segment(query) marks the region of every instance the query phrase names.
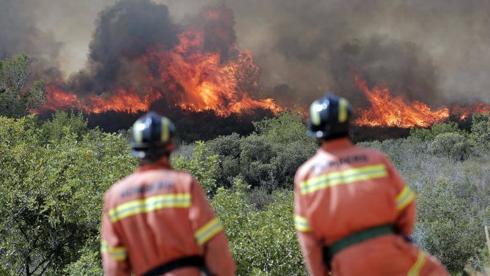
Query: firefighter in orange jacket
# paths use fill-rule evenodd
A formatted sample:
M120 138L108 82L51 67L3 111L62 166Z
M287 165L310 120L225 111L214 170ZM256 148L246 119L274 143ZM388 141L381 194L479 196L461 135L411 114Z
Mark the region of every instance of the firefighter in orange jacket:
M448 275L445 269L438 260L417 248L408 239L413 230L415 221L415 194L404 182L394 167L384 155L372 149L363 148L353 145L349 138L349 120L351 116L351 107L347 100L330 94L312 103L311 108L307 134L318 139L320 143L320 147L316 154L300 167L295 177L295 227L308 270L311 275L367 275Z
M141 164L135 172L112 186L105 194L101 235L101 250L105 275L129 275L133 272L137 275L199 275L203 273L210 275L234 275L235 267L222 226L209 205L205 195L198 182L188 173L173 170L170 165L169 156L174 147L173 138L176 129L170 120L155 113L150 112L135 122L132 129L132 150L134 155L141 159Z

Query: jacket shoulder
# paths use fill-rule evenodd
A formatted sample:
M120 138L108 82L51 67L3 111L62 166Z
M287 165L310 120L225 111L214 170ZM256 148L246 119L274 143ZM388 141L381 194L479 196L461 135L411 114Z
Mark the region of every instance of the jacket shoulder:
M311 172L313 168L318 161L318 153L317 153L309 159L300 166L297 171L295 175L294 182L297 186L300 182L304 181Z
M118 200L119 195L122 190L124 190L127 185L132 182L131 180L134 174L131 174L121 179L110 186L108 190L104 193L104 204L108 206L111 206L115 204Z
M355 148L357 152L362 153L368 156L374 161L384 162L390 158L385 154L377 149L359 146L356 145Z

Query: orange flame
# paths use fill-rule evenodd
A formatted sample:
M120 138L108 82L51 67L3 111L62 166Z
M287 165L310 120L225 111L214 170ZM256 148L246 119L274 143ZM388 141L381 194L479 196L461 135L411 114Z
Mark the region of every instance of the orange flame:
M47 91L46 102L40 110L56 110L69 108L76 109L89 113L100 113L110 111L133 113L148 110L152 101L159 97L156 95L149 94L142 97L132 91L119 89L109 97L99 96L90 96L83 98L77 96L76 94L65 91L56 84L49 84L47 87Z
M273 99L254 99L250 92L258 90L258 75L259 70L250 53L241 51L233 44L229 46L233 54L224 61L219 52L205 51L205 31L189 28L178 35L179 43L172 49L151 49L136 61L142 68L146 68L148 72L145 80L135 80L135 83L144 83L137 88L119 88L106 95L79 97L69 91L61 90L62 84L50 84L47 88L47 102L40 110L54 110L66 108L73 108L82 110L87 113L98 113L112 111L133 113L148 110L153 103L162 98L166 99L179 108L196 112L203 111L212 111L219 116L227 116L238 113L242 113L257 109L269 110L274 113L284 111L282 107L275 103ZM220 20L220 10L209 10L206 15L209 20Z
M490 106L489 104L481 103L482 102L471 105L463 106L453 106L451 109L451 113L456 115L457 116L459 120L466 120L470 118L471 114L477 113L482 114L489 114L490 112Z
M449 118L449 109L445 107L437 110L433 110L427 105L419 101L415 101L409 104L402 97L396 96L392 96L388 88L377 86L371 89L368 87L367 82L355 75L355 81L360 90L366 95L371 105L369 109L360 111L359 116L355 121L356 125L374 127L378 126L407 128L418 127L428 127L434 124L445 120Z

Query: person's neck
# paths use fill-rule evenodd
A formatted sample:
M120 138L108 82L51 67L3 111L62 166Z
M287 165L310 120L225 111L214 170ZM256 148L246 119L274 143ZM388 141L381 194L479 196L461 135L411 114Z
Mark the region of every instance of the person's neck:
M137 169L137 171L144 171L158 169L170 169L171 167L170 160L169 156L164 156L154 162L148 163L141 163Z
M322 149L328 152L342 149L352 147L353 145L352 141L347 137L340 137L342 138L337 138L329 140L325 140L321 142L321 149Z

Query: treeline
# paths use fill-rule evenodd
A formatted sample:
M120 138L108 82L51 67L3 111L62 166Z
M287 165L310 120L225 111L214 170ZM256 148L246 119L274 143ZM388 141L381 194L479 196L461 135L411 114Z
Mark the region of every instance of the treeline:
M17 119L0 117L0 269L6 274L49 274L92 275L101 273L98 236L103 192L114 182L132 172L137 164L130 156L126 137L122 134L106 133L87 127L86 122L80 115L57 113L51 120L43 122L33 115ZM173 157L174 166L191 171L202 183L225 226L240 275L256 274L298 275L305 274L293 227L292 180L296 167L315 151L315 142L305 137L305 128L300 118L292 114L285 115L255 123L255 132L248 136L229 135L205 142L183 145ZM487 254L483 229L490 216L490 141L490 117L476 116L470 133L460 130L453 124L436 125L431 129L414 131L409 138L367 143L363 145L378 148L388 153L407 181L418 193L418 223L414 238L418 244L439 257L451 271L460 272L466 267L483 271Z

